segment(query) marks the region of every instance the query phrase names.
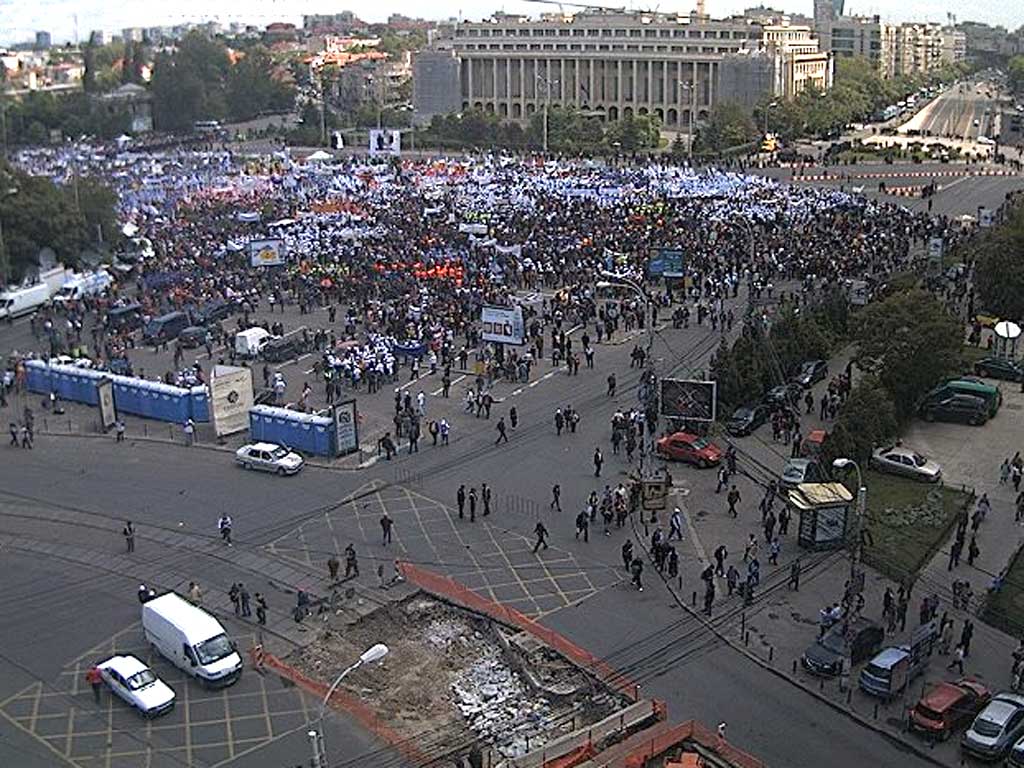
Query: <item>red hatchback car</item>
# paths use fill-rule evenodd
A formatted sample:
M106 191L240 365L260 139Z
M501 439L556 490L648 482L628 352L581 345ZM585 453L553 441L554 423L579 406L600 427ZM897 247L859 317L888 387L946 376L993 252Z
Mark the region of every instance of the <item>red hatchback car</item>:
M954 682L941 682L927 690L910 712L910 725L912 729L941 740L948 738L954 730L970 722L989 701L991 697L991 691L981 683L975 680L965 678Z
M667 459L687 462L702 468L713 466L719 464L723 456L722 450L708 439L683 432L678 432L661 438L657 441L656 448L657 454L661 457Z

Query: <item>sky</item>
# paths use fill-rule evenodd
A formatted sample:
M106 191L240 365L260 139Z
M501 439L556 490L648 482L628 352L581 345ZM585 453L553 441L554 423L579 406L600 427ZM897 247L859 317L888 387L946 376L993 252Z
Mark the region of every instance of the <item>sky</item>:
M177 0L152 5L136 0L0 0L0 44L32 39L36 30L50 31L56 43L75 39L76 23L79 39L86 40L92 29L119 30L125 27L174 25L190 21L215 20L225 23L236 21L264 25L274 21L300 22L303 13L328 13L349 9L368 22L384 21L391 12L417 17L428 13L434 18L482 19L497 11L535 15L557 9L553 6L514 0L441 0L426 4L419 0L392 0L386 3L372 3L367 0L221 0L211 4L208 0ZM956 12L960 21L970 20L1002 25L1012 30L1024 25L1024 2L1017 0L978 0L969 4L940 0L846 0L846 14L877 15L890 22L919 21L946 23L948 11ZM706 9L714 17L726 16L758 4L758 0L707 0ZM592 0L600 4L626 3L628 7L685 13L692 11L693 4L672 5L662 0L642 4L628 0ZM763 4L791 13L812 14L812 0L762 0Z

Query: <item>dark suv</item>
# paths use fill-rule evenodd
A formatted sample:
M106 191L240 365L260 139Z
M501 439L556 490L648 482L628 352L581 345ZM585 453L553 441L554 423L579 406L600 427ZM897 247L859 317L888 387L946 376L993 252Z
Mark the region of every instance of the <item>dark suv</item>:
M976 426L983 425L989 418L989 407L982 398L963 394L954 394L945 399L926 402L921 409L921 415L927 421L940 421L964 423Z

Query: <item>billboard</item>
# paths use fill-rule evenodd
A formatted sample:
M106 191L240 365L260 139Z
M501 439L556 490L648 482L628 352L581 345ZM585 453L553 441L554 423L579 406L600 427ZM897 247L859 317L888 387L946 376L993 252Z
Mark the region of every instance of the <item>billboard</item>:
M941 237L930 237L928 247L928 262L927 273L930 275L939 275L942 271L942 262L944 250L944 239Z
M210 377L210 391L211 413L215 434L219 437L245 430L249 427L249 411L254 403L252 372L249 368L220 365L215 365Z
M525 336L523 316L521 306L506 307L484 306L482 310L483 340L498 343L518 345L523 345Z
M660 402L660 414L670 418L701 422L713 422L716 417L716 381L711 381L662 378L660 382L661 393Z
M249 251L252 267L276 266L285 264L285 242L280 239L262 239L249 242Z
M358 418L355 399L336 404L332 412L335 424L336 442L336 455L341 456L349 454L359 450L358 427Z
M679 249L655 248L650 250L648 265L648 274L652 277L658 277L679 278L684 277L683 262L683 251Z
M985 207L978 207L978 224L980 227L987 228L992 227L994 222L994 214L993 210Z
M112 380L108 378L103 378L98 381L96 385L98 402L102 427L105 432L117 422Z
M401 131L396 129L371 129L369 132L369 152L370 156L399 156L401 152Z

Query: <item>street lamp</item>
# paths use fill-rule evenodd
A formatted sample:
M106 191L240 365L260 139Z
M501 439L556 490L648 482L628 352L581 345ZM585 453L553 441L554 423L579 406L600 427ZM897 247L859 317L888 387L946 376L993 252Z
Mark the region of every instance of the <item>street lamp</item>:
M364 665L373 663L382 659L389 653L389 648L381 643L377 643L365 651L357 661L342 671L329 688L321 704L317 724L317 729L308 731L307 735L311 743L313 754L313 768L327 768L328 764L322 724L328 702L341 682L348 674Z
M765 106L764 113L764 132L766 139L769 131L769 118L770 110L778 107L778 102L772 101Z
M0 284L6 288L10 274L10 263L9 256L3 234L2 215L0 211ZM19 189L14 187L4 190L0 197L0 201L19 193Z
M678 81L681 90L687 92L687 103L689 116L688 125L688 132L687 153L688 159L692 159L693 146L695 135L695 111L696 85L695 81Z
M852 606L853 598L862 591L863 574L858 567L861 553L861 543L860 530L866 507L866 488L863 483L861 468L855 460L843 457L836 457L831 464L835 470L845 470L852 466L856 472L858 488L856 508L852 536L850 576L846 592L847 610ZM850 670L852 666L852 645L847 641L847 653L843 660L843 669L842 678L848 680Z
M559 84L558 79L550 80L541 74L536 74L536 80L544 85L545 93L545 99L542 105L543 114L542 147L544 153L546 154L548 150L548 112L550 101L550 97L551 87Z

